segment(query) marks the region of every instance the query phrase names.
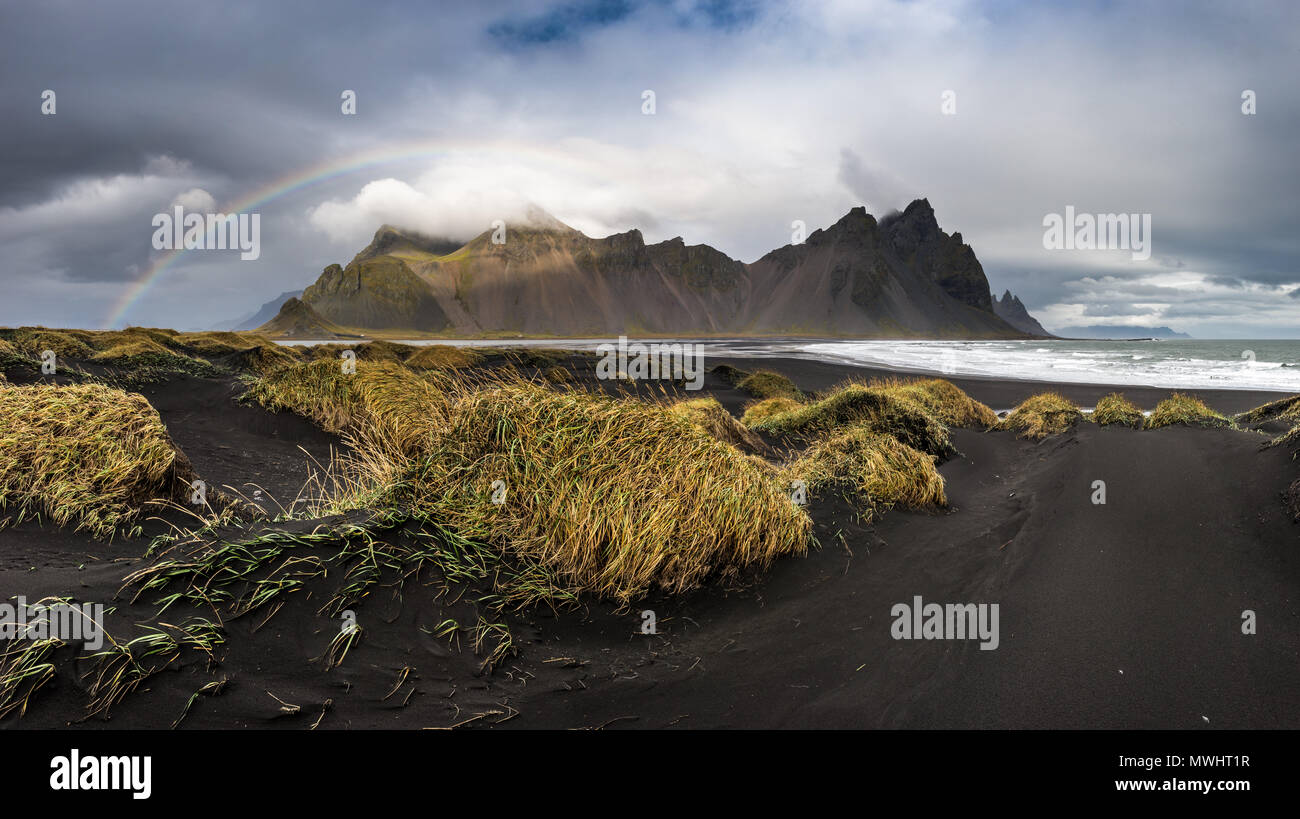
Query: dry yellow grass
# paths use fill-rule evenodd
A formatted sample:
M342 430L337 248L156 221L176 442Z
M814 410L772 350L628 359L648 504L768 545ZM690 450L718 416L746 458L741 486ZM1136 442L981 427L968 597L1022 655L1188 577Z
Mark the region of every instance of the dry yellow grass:
M358 358L369 361L388 361L398 363L404 362L409 356L418 351L418 347L410 345L378 339L357 345Z
M191 353L203 356L222 356L246 350L251 347L269 343L266 338L253 334L243 334L225 331L204 331L206 332L181 333L174 338L174 344Z
M63 386L37 385L29 386L0 386L0 509L6 513L5 523L38 516L104 537L135 518L144 502L151 499L184 499L194 474L186 457L176 449L155 409L141 396L98 385Z
M265 375L279 369L299 363L299 348L279 345L269 341L262 340L250 347L237 351L230 357L229 362L232 366L258 374Z
M1019 431L1021 437L1039 440L1049 436L1066 432L1078 423L1083 417L1078 407L1064 397L1054 392L1045 392L1028 398L1015 408L1010 415L999 424L999 428Z
M95 352L89 344L77 335L69 332L39 328L23 327L16 331L11 343L17 352L38 356L47 350L52 350L58 358L88 358Z
M463 538L489 545L524 568L532 581L500 591L517 604L586 592L626 603L657 587L671 593L690 589L710 576L726 577L765 566L778 555L804 553L812 525L805 512L792 502L775 469L714 438L692 419L700 408L676 409L670 404L552 389L509 374L487 383L458 382L390 364L358 363L355 375L342 375L337 362L324 361L287 368L260 380L249 394L270 407L292 409L352 438L354 453L339 484L347 489L330 500L333 511L363 505L391 505L428 514Z
M939 420L945 424L956 427L973 427L987 429L996 426L999 420L991 408L972 398L951 382L941 379L903 379L893 378L870 381L866 386L911 399L925 408Z
M799 400L803 398L802 394L788 377L776 372L768 370L759 370L740 379L736 384L738 388L757 398L763 399L779 397L784 397Z
M777 397L761 400L747 405L741 419L741 423L748 427L752 427L765 420L777 415L787 413L800 407L800 402L794 399L786 397Z
M938 457L948 457L956 452L949 439L947 427L924 406L912 397L889 389L856 383L850 383L839 388L823 399L764 417L750 424L753 429L791 438L815 438L846 427L864 425L872 431L892 435L904 444Z
M1143 428L1145 420L1142 410L1135 404L1128 400L1121 393L1111 393L1098 400L1091 419L1099 425L1122 425L1137 429Z
M470 367L481 362L483 358L480 354L470 348L447 345L430 345L419 347L405 362L407 366L417 369L445 369L452 370Z
M175 352L163 346L156 341L144 336L132 340L123 341L97 352L90 356L91 360L101 362L117 362L136 357L148 355L166 357L179 356Z
M936 469L933 457L900 443L892 436L873 432L865 427L853 427L812 445L786 469L790 478L805 480L810 491L836 486L846 486L865 495L877 508L889 508L896 505L911 508L946 506L943 478Z
M287 410L311 419L328 431L342 433L368 426L381 434L401 451L408 452L429 446L430 438L447 425L448 401L445 395L448 382L434 372L417 373L393 362L355 361L355 373L346 373L341 360L324 359L277 369L255 382L245 395L272 410Z
M1226 427L1231 425L1231 421L1221 414L1215 411L1197 397L1181 393L1174 394L1156 405L1146 422L1147 429L1154 429L1178 424L1208 427Z
M1300 421L1300 395L1296 395L1259 406L1238 415L1234 419L1237 423L1245 425L1275 420L1291 420Z
M560 587L628 603L655 588L674 594L693 588L709 577L732 577L747 569L761 569L781 555L805 553L812 523L772 473L662 405L568 391L557 392L525 381L510 381L460 396L453 408L450 426L434 453L420 460L401 491L406 501L433 511L463 537L492 543L545 570ZM491 503L493 481L500 480L507 491L503 504Z
M709 397L682 400L668 405L671 411L683 417L718 440L728 443L745 451L755 453L765 452L769 449L762 439L739 422L714 398Z

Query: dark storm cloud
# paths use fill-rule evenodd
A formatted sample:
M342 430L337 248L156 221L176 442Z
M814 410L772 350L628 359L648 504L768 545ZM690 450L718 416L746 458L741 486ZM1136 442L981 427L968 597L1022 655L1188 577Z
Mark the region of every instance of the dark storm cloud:
M226 205L293 174L408 142L452 141L477 155L383 164L320 178L259 205L265 222L264 257L255 264L192 253L179 260L133 315L135 321L193 325L247 312L281 291L303 287L327 261L345 261L383 219L444 217L450 209L492 209L506 195L526 195L593 232L642 228L649 242L679 234L749 260L789 241L792 219L820 228L860 203L879 217L921 195L929 198L943 227L972 243L996 292L1011 288L1047 325L1157 313L1205 323L1209 332L1232 333L1262 322L1281 328L1300 293L1300 165L1293 138L1300 129L1300 92L1293 82L1300 51L1300 13L1295 5L1141 4L1023 4L959 0L766 2L631 0L506 1L466 4L401 2L69 3L7 3L0 12L0 248L3 322L91 323L158 257L148 244L150 216L193 188ZM1041 218L1068 205L1092 212L1146 212L1153 216L1153 257L1143 265L1117 256L1050 253L1041 248ZM358 116L340 115L341 90L358 92ZM957 115L941 116L939 93L956 89ZM58 114L40 115L41 91L58 92ZM641 115L642 89L658 92L658 114ZM1257 114L1239 112L1243 88L1257 93Z

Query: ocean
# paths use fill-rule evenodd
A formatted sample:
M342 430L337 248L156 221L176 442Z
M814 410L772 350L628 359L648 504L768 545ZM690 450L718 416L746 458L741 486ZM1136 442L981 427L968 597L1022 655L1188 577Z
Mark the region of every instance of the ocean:
M1167 388L1256 390L1300 393L1300 340L1296 340L990 341L769 339L679 339L705 344L705 356L790 357L883 367L919 373L1089 384L1111 384ZM546 346L588 350L617 339L589 339L413 340L408 344L449 344L457 346ZM670 339L630 339L669 344ZM325 341L293 341L297 344L330 343Z

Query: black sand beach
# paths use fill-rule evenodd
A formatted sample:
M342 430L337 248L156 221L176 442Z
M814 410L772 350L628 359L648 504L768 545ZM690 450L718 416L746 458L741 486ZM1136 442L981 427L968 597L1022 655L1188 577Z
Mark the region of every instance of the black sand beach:
M341 667L325 670L318 661L337 626L303 595L293 595L272 620L249 617L228 622L229 640L216 669L195 662L154 676L110 712L84 721L85 684L65 670L33 699L27 714L0 722L0 728L168 728L184 714L180 728L833 728L1300 728L1300 597L1300 532L1279 497L1300 472L1284 448L1259 449L1266 438L1252 431L1179 427L1143 431L1086 424L1036 443L1005 431L952 430L960 455L941 466L951 508L940 515L894 510L868 525L840 498L819 499L809 506L820 547L738 584L708 587L679 599L652 598L624 611L597 601L559 614L543 608L507 616L519 653L488 674L469 645L434 637L434 626L464 603L418 594L418 588L384 588L370 595L356 613L366 632ZM183 377L141 388L204 480L287 502L339 441L303 419L236 403L236 380ZM27 522L0 531L0 598L70 594L80 600L111 602L150 540L146 537L105 543L46 524ZM919 595L927 602L999 603L1001 637L997 650L981 651L976 641L894 640L890 609ZM953 382L997 411L1051 387L1086 407L1112 388L959 378ZM845 378L889 373L792 359L709 361L784 372L803 390L824 390ZM1236 413L1283 396L1255 392L1194 391L1219 412ZM705 388L736 416L751 398L710 374ZM1120 388L1129 398L1148 410L1170 390ZM222 693L186 705L200 685L226 678ZM658 633L642 634L642 610L654 611ZM1246 609L1258 618L1258 634L1241 633ZM1106 505L1091 502L1096 480L1107 483ZM135 610L123 594L115 618ZM154 610L140 602L137 620Z

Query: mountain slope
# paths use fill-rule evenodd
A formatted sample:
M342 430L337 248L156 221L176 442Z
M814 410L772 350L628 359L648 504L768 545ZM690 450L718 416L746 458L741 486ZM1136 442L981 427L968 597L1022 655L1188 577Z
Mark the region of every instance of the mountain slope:
M1020 331L1033 335L1046 336L1052 335L1029 313L1022 302L1007 289L1001 298L993 300L993 311L1005 321Z
M301 300L329 320L348 327L391 330L413 330L435 332L446 330L450 325L449 319L426 284L412 272L406 261L393 255L382 255L351 262L346 269L336 264L327 267L315 284L306 287Z
M275 317L284 303L291 298L299 298L304 292L300 289L293 291L285 291L273 299L265 303L256 311L238 319L230 320L213 325L212 329L227 331L244 331L253 330Z
M258 328L259 332L272 337L311 338L347 337L351 335L343 328L321 316L306 303L297 298L290 298L281 307L276 316Z
M679 237L647 246L639 230L593 239L534 208L521 223L507 225L503 234L489 230L461 246L384 226L346 268L331 264L301 299L327 321L349 328L455 335L503 334L597 336L609 335L764 334L914 337L1015 337L1023 334L995 314L983 268L961 235L942 232L929 202L923 199L880 221L856 207L832 226L814 232L801 245L787 245L748 265L706 245L688 245Z
M747 302L739 327L746 332L878 336L983 337L1015 336L1017 332L991 312L987 280L977 259L958 233L950 236L939 229L927 200L914 201L904 212L878 222L861 207L853 209L831 227L813 232L802 245L788 245L768 254L749 266L754 297Z

